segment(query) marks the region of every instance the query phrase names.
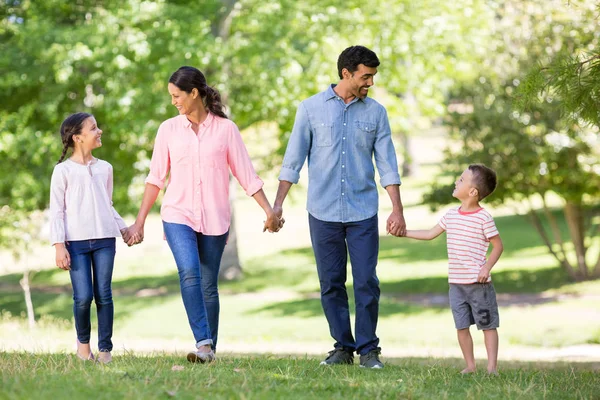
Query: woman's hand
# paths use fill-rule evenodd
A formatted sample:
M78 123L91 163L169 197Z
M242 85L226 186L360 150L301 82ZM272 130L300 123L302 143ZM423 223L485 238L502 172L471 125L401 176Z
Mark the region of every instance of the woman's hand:
M281 219L277 216L273 210L271 210L267 212L267 219L264 224L263 231L264 232L268 230L268 231L272 233L274 232L278 232L283 225L282 219Z
M69 252L66 248L64 243L55 243L56 255L56 265L60 268L64 270L70 270L71 261Z
M132 246L138 244L142 242L144 238L144 224L136 221L134 224L127 228L129 236L126 242L128 246Z

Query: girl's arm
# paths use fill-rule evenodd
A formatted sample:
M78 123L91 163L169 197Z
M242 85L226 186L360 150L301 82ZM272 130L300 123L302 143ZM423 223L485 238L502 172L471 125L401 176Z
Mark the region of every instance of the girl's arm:
M70 255L65 245L66 240L65 217L66 202L65 202L67 183L66 177L61 168L55 167L52 175L50 189L50 204L49 208L50 214L50 233L51 241L55 248L56 253L55 258L56 265L63 270L70 270L70 263L71 265Z
M421 240L431 240L437 237L444 232L444 229L438 224L429 230L407 230L405 237Z

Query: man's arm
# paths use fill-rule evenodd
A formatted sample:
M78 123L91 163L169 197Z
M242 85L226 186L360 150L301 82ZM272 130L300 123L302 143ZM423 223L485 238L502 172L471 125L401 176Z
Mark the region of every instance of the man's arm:
M392 184L385 187L388 194L392 203L392 212L388 218L387 222L386 227L387 232L395 236L404 236L406 233L406 223L403 214L403 207L400 194L399 185L395 184Z
M273 209L277 217L281 219L283 213L282 206L285 199L293 183L285 180L280 180L276 196L274 203Z

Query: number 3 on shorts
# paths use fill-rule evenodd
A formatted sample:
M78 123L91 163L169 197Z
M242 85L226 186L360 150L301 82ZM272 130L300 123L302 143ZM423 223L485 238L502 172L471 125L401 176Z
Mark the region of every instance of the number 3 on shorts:
M481 317L479 322L481 326L485 326L489 325L490 321L490 311L486 309L482 309L478 311L478 313Z

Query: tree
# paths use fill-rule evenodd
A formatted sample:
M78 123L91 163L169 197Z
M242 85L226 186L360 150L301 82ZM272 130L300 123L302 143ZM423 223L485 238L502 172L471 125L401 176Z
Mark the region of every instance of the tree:
M551 97L561 101L561 108L565 117L574 119L578 124L590 124L600 128L600 52L593 40L589 40L587 46L567 47L556 53L548 56L538 65L530 70L523 84L519 86L517 104L521 110L526 110L535 103ZM600 12L600 2L571 1L567 9L578 11L585 10L591 11L595 9ZM590 29L592 33L597 27L598 19L597 15L590 15L589 25L582 29Z
M600 278L600 258L592 261L588 252L598 233L598 225L593 223L591 216L598 213L598 199L600 195L600 172L596 166L600 151L597 143L598 127L590 129L564 116L564 102L546 96L543 102L533 103L526 112L515 107L515 96L524 72L534 67L543 54L552 54L597 44L597 37L587 30L590 14L573 15L565 12L554 3L514 2L509 0L498 3L499 26L514 25L510 35L503 30L492 45L501 51L489 61L494 67L482 75L478 83L454 92L450 106L453 110L448 120L452 136L459 143L458 150L448 150L443 169L450 174L457 174L469 163L482 162L497 170L500 184L490 200L498 204L513 198L528 206L527 214L550 252L574 281ZM558 224L548 202L549 194L556 194L561 200L560 206L567 224L572 247L561 235ZM435 207L448 202L452 184L435 183L425 200ZM546 218L550 229L549 234L533 202L537 197L542 205L541 212ZM536 10L523 20L523 9L531 10L532 6ZM511 50L515 57L506 59Z
M444 6L443 10L448 16L436 19L436 2L426 1L420 6L408 0L378 0L372 17L363 13L364 3L357 1L330 0L326 2L282 0L270 2L255 0L208 0L200 2L182 0L130 1L102 0L51 0L45 1L7 0L0 5L0 105L0 167L13 173L0 177L0 202L16 212L44 209L47 205L50 171L60 153L59 124L65 116L76 111L92 111L105 130L104 145L97 154L113 163L115 170L114 202L121 213L135 212L139 203L155 134L160 122L175 114L168 102L165 83L169 75L181 65L194 65L206 72L207 80L225 94L231 116L241 129L268 122L276 128L278 141L266 143L262 165L267 168L279 165L292 127L295 108L301 100L319 91L336 79L335 57L343 47L359 41L372 46L384 60L382 87L396 98L388 103L394 129L403 132L409 129L408 119L412 114L439 115L442 97L436 87L442 85L446 89L451 81L444 73L449 67L454 76L465 70L470 38L477 39L484 1L464 1L465 8ZM418 104L407 107L403 100L407 93L419 98ZM359 36L354 22L363 18Z

